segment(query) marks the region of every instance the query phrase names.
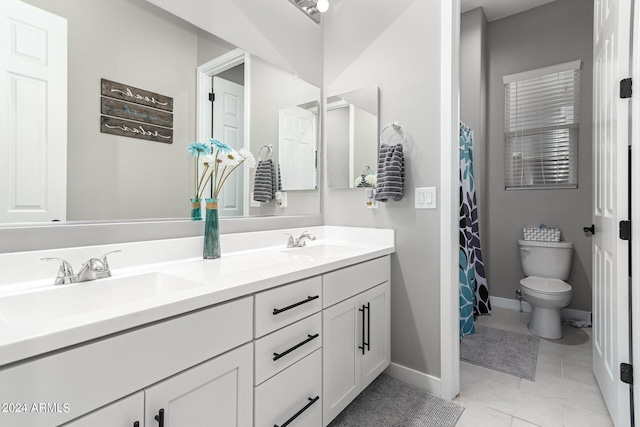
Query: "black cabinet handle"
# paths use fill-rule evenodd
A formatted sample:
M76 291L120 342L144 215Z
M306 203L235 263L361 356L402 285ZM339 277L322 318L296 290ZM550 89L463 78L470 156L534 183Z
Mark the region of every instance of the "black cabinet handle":
M370 303L366 303L368 304L362 308L366 308L367 312L367 340L365 344L362 346L366 345L368 351L370 351L370 314L371 312L370 307ZM363 324L363 329L364 327L364 322Z
M135 421L133 425L133 427L139 427L140 425L139 421Z
M300 415L317 401L319 400L319 396L314 397L316 398L308 398L309 402L299 411L290 418L284 423L280 426L276 424L275 423L274 427L285 427L289 425L292 422Z
M158 415L157 415L153 418L159 423L159 427L164 427L164 409L160 409Z
M308 338L292 347L289 349L281 353L274 353L273 361L275 361L288 354L309 342L318 337L319 337L319 333L314 335L308 335Z
M359 346L358 349L361 349L364 356L365 352L365 344L366 346L365 339L365 312L366 306L362 304L362 308L358 310L363 313L362 314L362 346Z
M592 235L595 234L595 227L593 223L590 227L583 227L583 231L586 233L588 232L592 234Z
M314 296L310 296L305 300L299 302L283 308L281 309L274 308L273 311L273 315L276 315L283 312L296 307L312 301L319 298L319 294Z

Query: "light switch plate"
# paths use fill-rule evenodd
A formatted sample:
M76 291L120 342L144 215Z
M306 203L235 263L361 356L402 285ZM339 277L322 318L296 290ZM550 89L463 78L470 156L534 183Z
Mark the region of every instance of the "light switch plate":
M261 206L260 202L254 200L254 194L252 191L250 194L250 207L254 208L258 208Z
M436 202L437 198L436 187L422 187L418 188L415 188L415 209L437 209L437 204Z
M276 202L276 206L280 208L286 208L287 206L287 193L285 192L276 192L275 194Z

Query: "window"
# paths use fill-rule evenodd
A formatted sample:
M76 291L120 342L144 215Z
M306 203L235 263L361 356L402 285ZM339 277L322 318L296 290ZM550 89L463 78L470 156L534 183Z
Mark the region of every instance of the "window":
M577 156L579 117L579 85L581 60L566 63L503 77L505 88L505 189L577 188Z

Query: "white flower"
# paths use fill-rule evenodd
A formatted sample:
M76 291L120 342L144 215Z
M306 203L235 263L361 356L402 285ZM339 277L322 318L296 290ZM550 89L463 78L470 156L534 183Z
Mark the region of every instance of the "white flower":
M213 166L215 163L216 154L209 154L207 155L201 155L199 160L202 165L207 164L211 166Z
M240 156L242 156L245 160L244 164L248 167L252 168L256 167L256 162L255 158L251 152L245 148L242 148L239 152Z
M365 181L370 185L374 188L377 184L377 176L373 174L372 174L365 176Z
M235 150L231 150L230 152L226 153L220 152L218 157L218 161L220 162L222 166L232 168L237 165L242 159L241 155Z

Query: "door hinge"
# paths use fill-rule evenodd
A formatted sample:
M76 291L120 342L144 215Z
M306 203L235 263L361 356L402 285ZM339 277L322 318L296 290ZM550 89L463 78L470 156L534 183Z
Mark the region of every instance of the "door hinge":
M210 102L214 102L215 100L215 93L211 92L210 94L209 92L209 100Z
M624 220L619 222L619 238L623 240L630 241L631 239L631 221L627 220Z
M620 81L620 98L624 99L631 98L632 96L632 80L631 78L627 78Z
M633 366L630 364L625 363L621 363L620 366L620 380L625 383L631 385L633 385Z

